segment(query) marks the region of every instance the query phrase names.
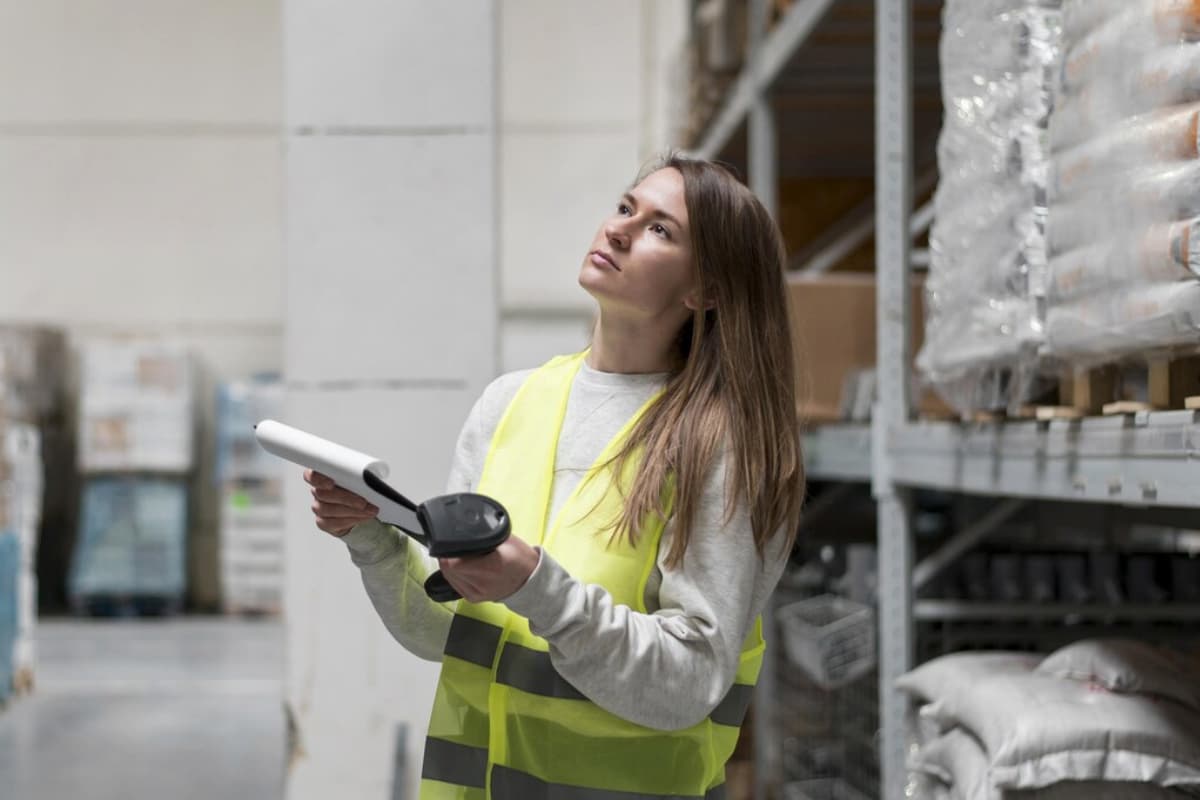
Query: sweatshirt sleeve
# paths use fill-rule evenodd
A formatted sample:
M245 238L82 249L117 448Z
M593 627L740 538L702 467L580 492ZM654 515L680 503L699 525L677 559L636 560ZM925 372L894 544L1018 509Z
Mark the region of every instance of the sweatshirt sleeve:
M435 602L425 594L423 585L427 576L438 569L436 560L429 557L426 551L392 526L373 520L356 526L344 538L352 561L359 569L368 596L386 628L399 643L418 657L440 662L456 605ZM470 491L481 472L487 445L483 422L489 392L485 391L471 411L459 435L446 489L447 493Z
M743 642L783 572L787 557L782 530L768 543L764 559L756 553L747 510L739 507L727 522L725 517L723 464L712 470L695 522L694 533L681 565L669 570L664 563L672 527L665 530L658 557L662 578L657 611L642 614L616 602L605 588L577 581L546 553L524 586L504 601L511 610L528 618L532 632L548 640L551 660L560 675L591 700L612 713L634 723L662 730L679 730L700 722L716 708L733 684Z

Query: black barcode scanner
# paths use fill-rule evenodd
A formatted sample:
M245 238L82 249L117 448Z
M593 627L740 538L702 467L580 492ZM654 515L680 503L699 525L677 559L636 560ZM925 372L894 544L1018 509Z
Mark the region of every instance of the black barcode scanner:
M510 536L511 528L510 519L504 507L494 499L474 493L460 493L435 497L418 505L414 504L369 470L362 475L368 487L411 512L412 520L405 519L402 514L393 514L392 524L426 548L432 557L469 557L490 553ZM427 595L438 603L460 599L460 595L449 583L439 569L429 576L424 585Z

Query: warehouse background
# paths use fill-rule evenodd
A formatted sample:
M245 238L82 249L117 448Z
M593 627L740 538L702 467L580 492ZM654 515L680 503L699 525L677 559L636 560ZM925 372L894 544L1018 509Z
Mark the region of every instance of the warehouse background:
M1196 280L1200 11L1180 0L470 0L419 2L0 0L0 797L414 797L436 667L405 654L376 619L342 545L314 529L299 471L263 454L249 432L254 421L274 416L384 457L409 495L439 493L462 419L491 377L584 345L594 307L576 283L577 267L598 223L648 158L674 146L731 164L775 213L784 234L810 495L797 550L765 618L773 646L728 779L730 799L1179 797L1199 791L1200 465L1200 307ZM1016 770L1018 731L1077 772ZM1114 729L1174 758L1170 770L1115 755ZM1087 713L1049 727L1030 695Z

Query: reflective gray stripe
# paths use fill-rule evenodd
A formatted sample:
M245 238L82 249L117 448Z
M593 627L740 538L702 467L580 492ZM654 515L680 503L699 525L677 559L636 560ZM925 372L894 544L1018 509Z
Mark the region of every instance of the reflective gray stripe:
M496 681L529 693L557 699L584 700L588 699L560 675L553 666L548 652L537 651L510 642L505 645L497 671Z
M456 785L475 788L485 788L486 784L488 753L487 749L468 746L432 737L426 737L424 756L421 776L423 779L436 780Z
M497 670L496 681L528 693L555 699L588 700L585 696L556 671L548 652L539 651L509 642L504 647ZM465 616L455 614L444 650L445 654L488 669L492 666L503 631L500 627ZM717 724L738 727L742 724L753 696L753 685L733 684L730 690L710 715L710 719Z
M703 795L671 795L649 794L572 786L545 782L525 773L498 764L492 767L491 782L491 800L725 800L724 785L715 787Z
M503 632L502 628L457 613L453 619L444 650L445 654L489 669L492 667L496 650Z
M753 697L754 686L734 683L723 699L711 713L709 718L715 723L735 727L740 727L744 719Z
M585 696L557 672L552 663L549 653L530 649L510 642L505 645L497 671L496 682L533 694L557 699L588 700ZM734 683L725 697L710 715L710 719L718 724L740 728L753 697L754 686Z

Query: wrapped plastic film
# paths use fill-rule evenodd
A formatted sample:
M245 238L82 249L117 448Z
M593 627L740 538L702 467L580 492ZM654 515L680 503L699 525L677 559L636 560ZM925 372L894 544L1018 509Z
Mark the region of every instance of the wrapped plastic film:
M1100 81L1124 71L1156 47L1200 38L1200 0L1074 0L1065 0L1063 7L1063 28L1062 89L1069 93L1077 92L1082 86Z
M1072 362L1078 364L1099 363L1111 360L1115 352L1150 352L1172 347L1194 345L1200 336L1200 284L1195 281L1144 284L1132 290L1097 293L1057 305L1048 311L1046 324L1047 336L1059 353L1070 353Z
M1100 292L1113 292L1131 285L1174 282L1200 276L1200 218L1175 223L1151 225L1133 239L1115 238L1071 250L1049 261L1048 300L1053 305Z
M1063 59L1050 133L1052 160L1047 227L1048 278L1044 354L1057 363L1085 366L1176 348L1200 346L1200 124L1200 0L1064 0Z
M1055 107L1051 141L1052 150L1061 150L1078 143L1082 137L1121 122L1124 114L1139 114L1152 110L1200 101L1200 43L1190 42L1184 44L1153 48L1144 54L1138 53L1127 59L1128 68L1099 80L1083 84L1074 94L1064 95Z
M941 51L944 124L937 148L940 180L934 200L935 218L931 232L925 344L917 360L918 368L948 402L961 411L1016 405L1026 400L1036 369L1037 352L1044 338L1040 308L1046 281L1046 195L1049 179L1048 121L1061 60L1061 13L1059 0L948 0L944 6Z

